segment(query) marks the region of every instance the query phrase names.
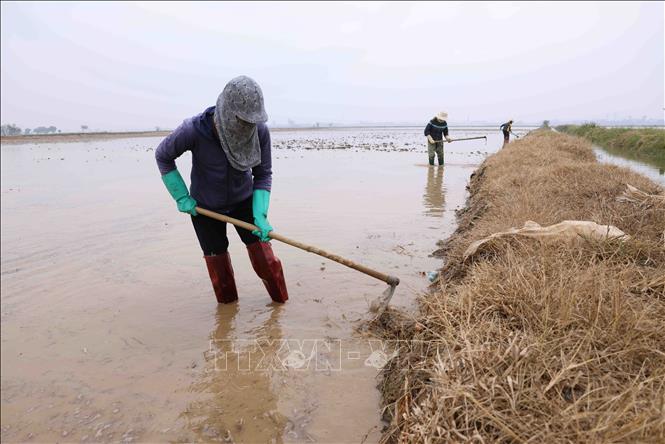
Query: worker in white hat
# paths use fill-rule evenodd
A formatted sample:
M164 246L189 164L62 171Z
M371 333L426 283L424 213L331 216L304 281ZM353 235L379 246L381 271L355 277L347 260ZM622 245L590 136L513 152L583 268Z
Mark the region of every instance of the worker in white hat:
M428 144L428 150L429 164L434 165L435 152L440 166L444 164L443 137L447 142L451 143L452 141L448 134L449 134L447 123L448 113L441 111L433 118L429 122L425 128L424 134L427 138Z

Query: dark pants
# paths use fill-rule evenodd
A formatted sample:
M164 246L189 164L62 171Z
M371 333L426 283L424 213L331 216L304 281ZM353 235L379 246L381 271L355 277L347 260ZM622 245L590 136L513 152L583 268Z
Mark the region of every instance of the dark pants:
M438 159L438 164L443 166L444 162L444 156L443 141L437 141L433 144L428 142L428 156L430 165L434 165L434 160L435 152Z
M227 235L227 224L223 222L201 215L191 217L194 228L202 250L205 256L219 255L228 251L229 242ZM226 214L230 217L238 219L248 223L253 223L252 196L246 200L238 204L230 213ZM246 246L259 241L258 237L254 235L249 231L238 227L235 227L242 241Z
M503 131L504 140L504 144L507 143L509 143L509 136L510 136L508 131Z

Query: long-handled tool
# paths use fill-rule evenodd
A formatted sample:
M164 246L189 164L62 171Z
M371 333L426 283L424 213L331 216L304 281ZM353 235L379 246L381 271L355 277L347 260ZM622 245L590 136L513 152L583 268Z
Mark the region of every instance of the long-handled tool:
M477 137L471 137L465 138L451 139L451 142L458 141L474 140L483 139L487 142L487 136L481 136ZM445 138L443 141L446 142Z
M371 310L377 312L377 318L385 310L393 295L396 287L400 282L399 278L382 273L335 254L330 253L320 248L302 243L271 231L269 235L270 238L318 255L339 263L387 283L389 287L383 294L381 299L372 303ZM197 213L201 214L214 219L231 224L250 231L259 230L255 225L208 210L200 207L196 207Z

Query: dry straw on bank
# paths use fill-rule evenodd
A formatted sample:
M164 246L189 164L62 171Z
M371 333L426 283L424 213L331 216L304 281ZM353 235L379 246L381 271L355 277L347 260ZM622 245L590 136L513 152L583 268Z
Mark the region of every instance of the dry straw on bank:
M383 436L385 442L664 442L665 436L665 208L661 188L645 178L624 169L597 163L587 141L543 130L510 145L486 160L471 179L469 204L460 217L460 227L439 253L446 259L436 290L421 299L421 313L407 323L384 316L384 335L406 340L383 371L382 392L390 425ZM530 219L544 226L567 220L584 220L617 227L631 237L623 240L583 239L573 245L518 237L497 240L490 249L464 262L462 253L474 241L523 224ZM634 200L626 199L627 183L651 198L641 198L639 193L628 193Z

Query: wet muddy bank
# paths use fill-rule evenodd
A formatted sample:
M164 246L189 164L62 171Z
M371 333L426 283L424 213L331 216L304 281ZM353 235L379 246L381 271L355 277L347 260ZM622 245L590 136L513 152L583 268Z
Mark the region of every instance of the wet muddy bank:
M446 261L432 292L420 298L418 315L385 317L379 325L387 339L399 341L399 351L384 369L381 390L391 424L384 432L383 442L454 441L458 440L576 442L602 441L621 435L621 441L663 439L662 406L656 400L661 398L665 345L658 330L665 320L665 256L662 234L665 229L665 200L662 187L627 169L598 163L587 141L554 133L536 133L488 158L472 176L468 204L458 217L459 227L436 254ZM546 226L565 220L586 220L618 226L632 237L628 240L578 241L571 245L510 238L492 243L481 254L465 260L465 251L472 242L522 224L530 219ZM628 183L648 193L646 198L623 198ZM583 425L577 419L580 414L586 416ZM631 405L627 411L616 404ZM642 428L630 427L638 421Z
M346 142L338 145L330 142L330 135L337 132L355 134L354 138L363 139L362 134L368 131L373 131L382 138L388 140L377 144L367 143L366 137L361 143L363 148L372 147L385 147L394 146L394 142L390 144L390 137L385 134L400 130L409 134L420 131L420 127L379 127L375 128L359 127L309 128L270 128L271 133L284 133L294 135L302 135L314 142L316 148L338 149L356 147ZM8 136L0 136L0 145L20 145L58 143L83 142L151 137L166 137L172 130L160 130L156 131L99 132L40 134L35 134ZM496 128L474 127L460 127L453 130L467 134L485 134L494 132ZM404 145L419 146L423 144L413 141ZM298 139L291 139L292 143ZM308 148L303 145L299 148ZM288 148L289 143L285 141Z
M51 143L58 143L79 142L133 138L144 137L164 137L170 133L170 131L144 131L142 132L99 132L77 133L39 134L22 135L12 136L2 136L0 139L0 144L5 145L40 144Z

